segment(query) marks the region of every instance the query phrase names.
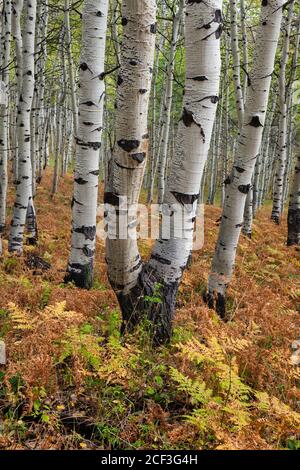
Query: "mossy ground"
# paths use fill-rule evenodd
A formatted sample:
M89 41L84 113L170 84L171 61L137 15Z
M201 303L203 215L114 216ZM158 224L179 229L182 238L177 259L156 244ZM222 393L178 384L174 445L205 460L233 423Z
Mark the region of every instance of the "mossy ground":
M202 302L202 292L207 279L218 230L219 208L205 207L205 244L202 250L194 253L192 267L186 272L179 293L173 340L169 346L152 350L145 323L134 334L125 338L119 336L120 316L115 297L107 281L103 244L98 242L94 289L85 292L63 282L70 242L70 206L72 186L71 175L60 181L59 192L54 198L50 198L51 176L50 171L43 180L36 198L39 232L39 247L26 247L23 257L9 256L4 234L4 253L0 263L0 338L6 342L8 360L7 365L0 368L0 449L296 449L300 447L299 370L290 363L291 343L299 336L300 252L295 248L286 248L286 219L279 228L270 221L270 207L263 208L255 221L252 240L241 238L235 275L229 291L229 304L232 320L225 324ZM33 252L49 262L52 269L43 273L35 272L26 265L27 255ZM143 242L140 249L145 257L150 253L151 243ZM9 208L13 202L12 191L9 196Z

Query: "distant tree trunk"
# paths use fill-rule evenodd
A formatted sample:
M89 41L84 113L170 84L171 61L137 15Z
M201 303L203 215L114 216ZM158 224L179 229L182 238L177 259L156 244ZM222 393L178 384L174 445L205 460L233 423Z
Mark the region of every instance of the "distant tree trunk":
M243 126L238 140L234 163L231 173L226 180L226 193L218 239L208 283L208 292L205 297L210 307L216 306L217 312L224 318L226 314L226 290L233 272L237 246L243 222L243 217L246 199L251 186L251 181L256 159L260 149L268 101L269 92L274 65L276 50L279 36L282 13L283 0L269 0L262 3L259 25L257 33L252 71L249 78L250 82L248 87Z
M289 205L288 216L288 231L287 246L300 245L300 155L298 152L297 162L295 168L294 178L293 183L291 188Z
M267 179L268 169L270 165L272 152L272 147L271 143L272 137L272 130L273 120L277 102L276 87L273 91L273 95L271 104L271 108L267 115L267 120L263 136L263 142L261 150L261 158L262 162L261 171L261 179L259 184L257 198L254 198L253 206L253 210L254 216L259 207L260 208L263 203L266 193Z
M222 157L221 164L221 206L222 208L224 203L225 197L225 184L228 166L229 132L229 89L228 91L229 85L228 68L229 64L228 43L227 37L225 37L225 63L224 80L225 84L224 97L224 106L223 121L222 136L221 143L222 141L221 153Z
M79 92L79 119L76 143L76 155L73 198L72 205L73 216L72 227L72 246L67 270L66 281L73 281L78 287L91 288L93 284L93 272L96 235L96 221L99 174L99 161L103 122L103 108L105 92L105 84L103 79L108 7L108 0L85 0L83 11L83 23L82 48L80 61Z
M21 22L21 18L23 7L23 0L14 0L12 3L12 36L14 41L15 51L15 66L16 88L16 98L15 103L16 111L18 108L18 100L21 95L21 91L23 78L23 67L22 63L23 61L22 52L23 48L22 41ZM17 118L15 118L14 123L13 139L14 153L13 169L14 175L14 181L17 181L18 177L18 132L16 124L17 122Z
M162 204L165 190L166 168L168 152L171 116L173 96L173 78L175 63L175 58L177 43L179 35L179 28L184 6L184 0L179 0L179 4L178 9L173 21L173 28L167 73L166 81L167 79L162 126L163 126L160 152L159 156L158 173L158 203Z
M280 63L279 80L279 96L280 110L279 133L278 156L277 168L275 178L272 213L271 218L276 224L279 224L283 210L284 178L286 166L286 162L288 157L287 150L287 142L288 130L287 126L288 110L287 96L286 75L286 71L289 55L291 25L293 17L293 12L294 2L292 1L289 6L288 13L283 25L283 49Z
M244 107L243 96L243 91L241 83L240 57L239 44L239 39L237 19L237 15L238 11L237 6L237 0L230 0L230 16L231 34L230 36L231 40L231 44L233 64L233 78L235 89L235 94L237 110L238 122L239 129L243 124Z
M30 229L28 242L35 243L37 239L37 233L35 215L32 197L32 177L31 154L30 116L34 91L34 55L35 33L36 11L36 0L24 0L24 18L23 41L23 76L21 92L18 105L18 145L19 149L18 154L18 179L16 189L16 195L9 239L9 251L13 252L22 253L23 249L23 238L27 212L29 211L30 218L29 231Z
M46 129L45 95L45 86L46 82L45 78L47 57L47 42L46 44L48 21L48 0L44 0L39 9L37 16L40 17L39 26L37 30L37 41L38 57L36 65L36 78L37 82L36 87L36 118L35 122L36 134L36 153L35 157L36 167L36 183L41 183L43 166L42 162L43 158L43 142Z
M243 60L244 79L243 88L243 101L245 105L246 99L247 90L248 76L248 45L247 34L245 18L246 18L246 13L245 9L244 0L240 0L241 25L242 38Z
M77 107L76 86L74 74L74 66L71 47L71 43L72 39L71 37L70 16L70 0L65 0L65 16L64 20L65 24L66 44L67 57L68 61L69 80L70 84L71 99L73 118L73 135L76 137L78 126L78 111Z
M252 237L252 233L253 213L253 197L254 193L252 185L251 186L247 195L245 206L244 215L244 219L242 231L244 235L251 239Z
M222 2L218 0L210 0L204 3L186 2L185 40L186 58L186 77L183 112L178 128L175 145L175 154L172 161L164 199L164 210L170 217L164 217L161 229L162 237L155 243L150 260L143 267L135 240L108 240L108 253L107 257L110 281L117 294L123 316L123 330L131 329L145 314L154 326L154 341L160 343L170 338L172 321L178 288L192 249L194 225L204 167L207 159L218 100L221 64L220 53L220 39L222 28ZM137 200L139 192L136 182L141 182L141 176L135 175L136 180L132 181L132 175L137 172L128 154L124 153L123 158L118 160L117 171L112 175L115 182L114 191L106 194L106 201L115 205L119 204L120 196L129 196L130 205ZM155 21L155 6L153 1L150 18L145 18L150 11L143 4L144 16L138 22L148 34L150 21ZM153 59L152 49L150 55L149 40L144 42L138 41L141 56ZM183 210L184 228L176 226L174 207L179 211ZM171 218L174 229L168 238L164 238L165 224ZM132 147L134 134L131 134L119 143L130 151L129 142ZM126 34L122 52L126 52L126 38L131 36L131 45L135 44L132 35L136 29L132 24L134 31ZM124 179L119 176L119 171L124 172ZM131 146L131 159L135 156ZM129 228L134 221L129 219ZM149 297L155 300L148 302Z

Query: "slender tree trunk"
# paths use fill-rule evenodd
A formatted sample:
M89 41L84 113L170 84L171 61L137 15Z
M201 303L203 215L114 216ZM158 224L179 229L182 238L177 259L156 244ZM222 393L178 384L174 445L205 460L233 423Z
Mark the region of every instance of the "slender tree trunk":
M15 51L15 66L16 88L16 100L15 104L16 110L16 117L14 120L13 143L14 151L13 169L14 177L14 181L16 182L18 178L18 139L17 118L18 100L21 95L22 82L23 76L23 67L22 63L23 61L22 52L23 48L22 41L21 22L21 18L23 7L23 0L13 0L12 3L12 36L14 41Z
M253 199L254 193L253 186L251 186L247 195L245 206L244 215L244 219L242 231L244 235L251 239L252 237L252 233L253 213L253 209L254 197Z
M287 124L288 112L286 86L286 70L289 56L290 36L293 13L294 2L292 1L289 6L288 13L283 26L283 46L282 57L280 62L279 83L279 93L280 113L278 155L277 170L276 170L272 212L271 218L276 224L280 223L283 207L284 179L287 157Z
M66 281L73 281L78 287L91 288L93 284L93 269L96 238L96 221L99 174L99 160L103 122L103 106L105 94L105 84L103 78L106 37L108 5L108 0L85 0L83 12L83 27L81 59L80 57L79 120L76 144L76 161L74 183L74 191L72 205L72 246L67 270Z
M18 157L18 179L16 187L16 195L9 239L9 251L14 252L22 253L23 247L23 237L27 211L28 209L33 207L32 194L32 176L31 155L30 151L31 147L30 122L30 118L34 89L34 55L35 33L36 9L36 0L24 0L24 18L23 41L23 72L21 93L18 106L18 144L19 148ZM30 243L34 243L37 237L36 228L36 223L34 223L34 229L30 234ZM35 213L32 209L30 213Z
M243 124L244 105L243 96L243 91L241 83L240 55L239 46L239 38L237 20L237 12L238 14L237 4L236 0L230 0L230 14L231 34L230 36L231 40L231 44L233 64L233 78L235 89L235 94L237 110L238 122L239 128L241 128Z
M226 290L233 272L237 246L243 222L243 217L246 199L251 186L251 181L256 159L260 149L268 101L269 92L274 66L275 56L280 30L283 0L269 0L262 3L261 12L257 34L252 71L250 75L250 81L247 93L243 126L238 140L234 164L230 175L226 180L226 193L218 239L208 283L208 293L204 296L210 307L214 308L216 296L216 310L224 318L226 311Z
M74 67L71 46L71 38L70 15L70 0L65 0L65 21L66 43L66 48L68 61L69 79L70 83L71 99L71 104L72 104L74 136L78 135L77 134L78 124L78 114L76 92L76 86L74 74ZM99 7L101 9L101 2Z
M177 43L179 35L180 21L181 21L184 5L184 0L180 0L178 10L174 18L173 25L173 30L170 50L167 74L167 81L165 98L163 119L162 124L163 128L162 133L162 138L159 158L158 171L158 203L162 204L165 190L166 168L168 152L170 128L172 103L173 101L173 78L175 63L175 56Z
M293 183L291 189L289 205L288 214L288 231L287 246L300 245L300 155L298 152L297 162L295 167L294 178Z
M222 150L221 173L221 206L222 208L224 203L225 197L225 184L227 172L228 164L229 135L229 115L229 81L228 72L229 62L228 43L228 39L229 38L225 37L225 61L224 80L225 84L224 97L223 130L222 135Z
M243 101L245 105L246 99L248 79L248 45L247 32L245 18L246 20L246 13L245 9L244 0L240 0L241 25L242 38L243 60L244 79L243 88Z
M0 187L0 255L2 252L2 243L1 238L6 222L6 200L8 181L8 172L7 168L9 153L9 72L10 53L11 33L11 20L12 6L10 0L6 0L3 7L3 19L2 27L3 27L1 40L2 42L2 86L4 87L5 99L5 104L0 106Z

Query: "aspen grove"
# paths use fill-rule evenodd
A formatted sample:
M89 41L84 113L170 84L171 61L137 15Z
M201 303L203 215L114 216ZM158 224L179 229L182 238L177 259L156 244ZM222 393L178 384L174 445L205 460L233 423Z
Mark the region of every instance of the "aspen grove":
M13 440L21 448L32 445L25 431L14 432L13 403L25 402L15 416L20 421L35 413L36 422L51 427L54 448L60 448L55 436L61 433L61 448L172 448L299 448L299 402L296 398L297 367L300 363L299 299L300 295L300 0L0 0L0 296L0 448L11 448ZM76 433L69 442L63 440L58 411L66 414L66 420ZM256 374L255 365L265 353L261 349L275 350L268 369ZM270 431L264 429L262 410L267 410L282 427L270 421ZM143 434L137 411L138 388L145 420ZM76 394L80 387L95 405L83 405ZM49 404L55 394L68 397L55 402L55 412ZM148 426L156 422L158 447ZM20 360L25 351L35 366ZM280 393L274 383L285 383ZM177 423L176 399L181 421ZM53 448L44 441L40 448ZM273 366L275 354L279 362Z

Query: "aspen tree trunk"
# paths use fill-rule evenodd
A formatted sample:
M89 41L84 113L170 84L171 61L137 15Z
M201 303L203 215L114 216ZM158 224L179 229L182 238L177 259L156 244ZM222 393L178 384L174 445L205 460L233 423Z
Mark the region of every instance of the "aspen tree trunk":
M60 59L61 74L60 87L57 93L56 118L56 136L55 153L54 168L52 186L51 194L52 196L57 193L58 188L59 176L59 167L62 163L64 159L64 146L65 132L64 134L65 123L64 108L66 99L67 91L66 66L65 68L65 25L63 25L61 30L59 42L60 44Z
M162 137L159 157L158 174L158 203L161 204L163 200L165 189L166 167L168 151L170 128L173 91L173 78L175 63L176 46L178 41L180 24L184 6L184 0L179 0L179 5L173 21L173 28L167 73L167 80L162 127Z
M66 281L73 281L78 287L91 288L93 283L93 268L96 237L96 220L99 171L99 159L103 121L103 107L105 92L105 84L103 78L108 10L108 0L85 0L83 12L83 23L82 48L80 61L79 90L79 115L78 130L76 140L76 161L74 181L74 189L72 205L72 246L67 270Z
M255 215L257 210L263 203L266 191L265 190L267 178L268 168L270 164L271 159L269 154L272 153L272 148L271 144L272 136L272 127L277 101L276 87L273 91L273 95L272 99L271 108L267 116L266 126L265 126L263 138L262 153L261 157L262 159L261 180L259 185L259 189L257 199L254 203L253 211Z
M226 35L224 40L225 46L225 61L224 80L225 84L224 99L224 110L222 140L222 151L221 174L221 206L222 208L224 203L225 197L225 182L227 173L228 163L229 136L229 121L228 123L229 115L229 78L228 74L229 60L229 48L228 39Z
M218 158L218 144L222 134L221 132L222 120L222 115L221 111L223 107L221 105L219 114L218 125L216 121L214 128L213 135L213 139L211 147L211 163L209 185L209 189L207 201L207 204L212 205L214 204L216 189L217 164Z
M226 80L225 79L221 87L222 91L221 93L222 99L219 106L218 111L219 116L216 119L213 133L213 137L214 141L212 145L212 159L211 166L212 164L210 179L208 200L208 204L214 204L215 197L216 193L216 188L218 172L218 162L223 152L227 153L227 138L223 131L224 115L223 110L226 108L225 103L227 100ZM227 119L227 114L224 118Z
M22 64L23 60L22 53L23 47L22 43L21 20L21 16L23 8L23 0L14 0L12 3L12 36L14 41L15 49L15 72L17 88L16 99L15 105L18 110L18 101L21 94L22 83L23 75L23 66ZM16 123L17 121L17 117L13 124L15 125L14 132L14 160L13 165L14 177L14 181L17 181L18 177L18 131Z
M241 25L242 38L243 60L244 79L243 88L243 101L245 104L246 98L247 89L248 77L248 42L247 38L246 21L245 23L246 15L244 1L245 0L240 0Z
M36 10L36 0L24 0L24 18L23 41L23 72L21 92L18 105L18 180L16 184L16 196L13 213L9 238L9 252L23 253L23 237L27 211L29 210L32 218L32 214L34 214L32 196L32 178L31 155L30 151L31 147L30 122L30 115L32 104L34 89L34 54L35 32ZM36 223L34 220L34 228L30 234L29 243L35 243L37 238Z
M73 121L74 135L76 138L78 126L78 111L77 106L76 87L74 73L74 67L71 46L71 38L70 15L70 0L65 0L65 20L66 46L68 62L69 78L70 84L71 98L73 117Z
M288 112L287 135L287 157L285 166L284 181L283 185L282 206L283 209L288 198L289 190L290 176L293 163L293 141L292 143L293 135L293 118L297 116L293 116L293 107L288 107Z
M31 155L32 177L32 193L33 197L35 196L36 192L36 134L37 130L36 125L36 108L37 104L36 89L33 97L32 106L32 108L30 118L30 126L31 144L30 149Z
M162 95L160 105L160 109L158 122L157 126L156 111L156 104L158 103L157 82L159 67L160 56L167 38L162 34L156 44L156 50L152 81L152 106L153 110L152 131L149 157L150 159L149 192L148 190L147 202L152 203L154 195L154 191L159 161L159 157L161 145L162 125L163 108L166 91ZM160 13L162 20L160 28L163 30L166 22L162 19L166 16L166 3L162 2L160 6L161 10L157 12L158 16Z
M260 149L270 87L281 24L283 0L263 0L261 7L261 12L256 40L252 70L250 74L245 107L244 120L240 135L238 139L234 164L230 175L226 180L226 193L218 239L208 283L208 291L205 295L205 299L210 307L214 308L216 299L216 309L222 318L226 316L226 290L233 272L237 246L243 222L243 217L246 199L251 186L251 181L256 159Z
M112 31L112 35L114 43L115 52L116 52L117 63L119 66L120 62L120 47L118 31L117 25L118 21L119 9L119 0L113 0L113 4L112 6L113 12Z
M286 70L289 56L290 36L293 13L294 2L292 1L289 6L287 16L283 23L283 49L280 63L279 80L279 94L280 112L278 157L277 168L275 176L275 180L273 200L273 205L271 218L276 224L280 224L280 221L283 210L284 177L285 173L286 163L288 157L287 152L287 136L288 134L287 129L288 107L287 103Z
M291 189L288 213L288 231L287 246L300 245L300 154L298 148L298 155L294 174L294 178Z
M293 163L293 135L294 121L295 123L294 117L296 118L297 114L297 108L295 107L293 106L293 96L295 91L293 86L298 68L299 47L300 41L300 8L299 8L294 30L292 36L294 36L294 40L293 45L294 51L292 59L290 76L288 81L286 93L287 95L287 106L289 119L288 120L287 152L288 158L287 158L284 181L284 193L283 198L282 205L283 207L285 202L288 197L289 191L289 182L290 170ZM296 116L294 116L295 113L295 108L296 108Z
M43 145L44 137L46 130L45 92L45 86L46 82L45 79L47 55L47 43L46 43L48 23L48 0L44 0L43 4L39 5L37 16L40 14L37 45L38 51L38 57L36 67L36 75L37 79L36 90L36 118L35 122L36 134L36 153L35 157L36 167L36 183L40 183L42 179L42 175Z
M255 215L258 207L258 203L260 187L260 177L262 169L262 157L263 159L262 150L261 149L260 153L257 158L255 167L254 171L253 182L253 189L252 193L253 195L252 199L253 209L253 215ZM249 227L250 232L247 232L251 234L251 227Z
M179 124L175 144L175 154L172 161L164 199L164 212L170 216L162 219L167 221L171 219L173 227L169 238L164 238L164 221L161 228L162 237L155 244L149 262L143 266L137 248L136 241L108 240L108 251L109 277L118 297L123 315L123 330L130 329L146 314L153 325L154 341L158 344L169 339L178 288L192 249L194 225L204 167L207 159L218 100L221 63L220 54L220 38L222 30L222 2L218 0L198 3L187 0L186 5L185 36L186 60L186 79L182 119ZM120 195L128 195L131 203L136 201L139 192L131 181L136 171L120 169L124 176L122 180L118 168L114 178L117 184L114 185L115 192L106 194L106 201L119 205ZM149 12L149 1L147 7L143 4L144 16L139 21L149 35L149 24L155 19L155 4L151 9L151 16L144 26L145 11ZM184 228L176 226L176 211L184 214ZM119 166L133 166L125 153L123 159L118 161ZM147 298L157 296L158 289L160 301L148 302ZM141 50L142 57L150 57L150 51ZM127 32L123 43L123 52L126 51ZM149 47L149 40L142 48ZM142 176L137 179L140 185ZM153 62L153 54L151 49L151 57Z
M237 22L237 12L238 14L237 4L236 0L230 0L230 14L231 34L230 36L231 40L231 44L233 64L233 78L235 89L235 94L237 110L238 122L239 128L241 128L243 124L244 105L243 98L243 91L241 83L240 55L239 46L239 38Z
M62 131L61 124L61 117L62 111L61 113L63 97L57 100L59 101L58 102L56 108L56 138L55 142L54 165L54 169L52 182L51 195L53 196L57 193L59 176L59 164L61 157L62 159L61 152L62 151L61 144L61 137L62 139L61 132Z
M151 89L151 82L154 59L156 24L156 11L155 0L122 0L122 11L123 37L121 52L121 66L118 79L116 125L116 142L109 165L108 183L105 194L105 202L115 207L122 205L122 198L127 198L128 207L132 208L138 201L146 164L146 159L148 151L148 135L147 122L149 101ZM138 275L141 270L142 266L136 240L129 238L121 239L121 232L115 240L107 238L106 255L109 279L113 288L116 290L119 300L129 293L136 283ZM136 218L136 213L128 214L128 226L134 225ZM126 211L126 207L122 210Z
M253 217L254 213L253 211L254 197L253 199L254 193L253 187L252 184L247 195L246 201L245 203L244 218L242 231L244 235L251 239L252 237L252 229Z
M8 89L9 83L10 41L11 43L11 20L12 6L10 0L6 0L3 7L3 19L2 27L3 27L1 40L2 42L2 85L4 89L5 97L5 104L0 106L0 187L0 255L2 252L2 243L1 238L6 222L6 200L8 180L8 172L7 168L9 152L8 150L9 146L9 93Z

